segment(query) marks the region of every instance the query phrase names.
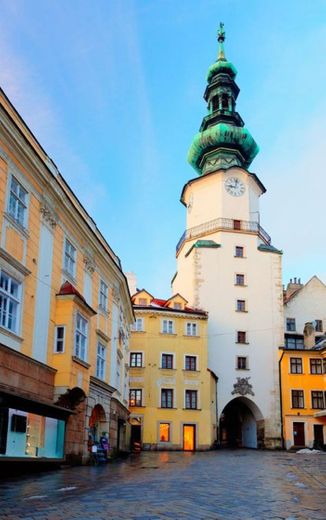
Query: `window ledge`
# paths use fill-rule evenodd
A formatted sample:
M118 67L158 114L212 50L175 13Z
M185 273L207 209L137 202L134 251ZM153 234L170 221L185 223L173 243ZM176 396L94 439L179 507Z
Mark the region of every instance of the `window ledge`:
M241 310L235 309L235 312L242 313L248 313L248 311L246 310Z
M72 360L78 364L79 364L84 367L84 368L89 369L91 365L83 360L76 356L72 356Z
M176 333L160 332L160 335L165 336L177 336L177 335Z
M141 369L141 370L145 368L145 366L133 366L129 365L129 369L131 370L136 369Z
M29 233L27 229L22 225L13 217L8 213L6 212L4 215L7 220L15 227L18 232L19 232L27 238L29 238Z
M238 342L238 341L234 343L238 344L242 345L241 344L245 345L249 345L249 342Z
M0 332L16 340L16 341L23 342L24 339L20 336L18 335L14 332L1 326L0 327Z
M190 411L202 411L202 409L196 408L183 408L183 410Z
M201 371L199 370L195 369L197 370L185 369L181 369L185 372L192 373L198 373Z
M175 410L178 408L174 407L163 407L162 406L158 407L159 409L166 410Z
M98 312L102 315L107 318L108 316L109 318L110 312L107 308L105 308L100 305L98 305Z
M250 371L249 370L251 369L247 368L237 368L236 366L236 370Z
M72 283L75 286L77 286L77 282L76 278L63 268L62 269L62 273L66 278L67 276L68 281Z
M144 333L147 331L141 330L132 330L131 328L131 332L134 333Z
M248 287L248 285L246 284L239 284L235 283L234 285L237 287Z
M161 370L166 370L170 372L172 371L176 371L178 369L174 368L159 367L157 367Z
M289 372L288 371L288 375L305 375L305 373L301 372L303 373Z
M247 257L246 256L242 256L234 255L234 258L246 259Z
M183 336L187 338L191 338L196 339L200 338L200 335L194 335L184 334Z

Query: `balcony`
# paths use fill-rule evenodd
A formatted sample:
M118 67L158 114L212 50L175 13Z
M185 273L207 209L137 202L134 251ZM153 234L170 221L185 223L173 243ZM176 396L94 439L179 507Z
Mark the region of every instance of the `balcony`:
M257 234L266 245L270 245L271 241L271 238L266 231L262 228L258 222L254 221L235 220L233 219L219 218L204 223L186 230L181 237L176 247L176 254L177 256L181 248L186 241L191 239L196 238L219 231L229 230L240 231L251 234Z

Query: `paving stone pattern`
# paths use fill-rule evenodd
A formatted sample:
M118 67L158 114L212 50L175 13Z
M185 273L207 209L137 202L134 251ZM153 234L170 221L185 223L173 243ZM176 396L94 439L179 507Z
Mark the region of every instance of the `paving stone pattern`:
M10 520L61 520L66 519L93 520L154 520L158 519L217 520L223 519L242 520L263 519L302 520L326 519L326 454L312 455L303 455L292 453L243 450L224 451L201 453L165 452L134 455L127 460L106 465L68 468L19 478L4 479L0 480L0 518Z

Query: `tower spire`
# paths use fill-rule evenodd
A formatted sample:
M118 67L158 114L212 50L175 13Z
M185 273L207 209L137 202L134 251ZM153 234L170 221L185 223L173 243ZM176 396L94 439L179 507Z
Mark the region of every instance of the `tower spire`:
M226 61L224 50L225 32L224 27L224 23L220 22L219 27L217 34L218 46L218 61Z

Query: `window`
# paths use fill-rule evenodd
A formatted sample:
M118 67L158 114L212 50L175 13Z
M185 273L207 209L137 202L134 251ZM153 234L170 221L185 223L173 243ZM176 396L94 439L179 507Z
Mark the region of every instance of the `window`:
M173 334L174 332L174 322L171 320L163 320L162 323L162 332L165 334Z
M101 279L100 283L99 296L99 306L103 311L107 311L108 307L108 287Z
M63 353L64 351L64 345L65 327L63 326L56 326L55 329L55 337L54 352L57 353Z
M173 308L177 310L181 310L182 308L182 306L180 302L174 302L173 307Z
M246 310L246 304L245 300L237 300L236 303L236 311L239 312L245 312Z
M168 369L173 369L173 354L162 354L162 362L161 368Z
M99 342L97 346L97 354L96 373L96 377L100 379L104 380L105 376L105 367L106 353L106 349L105 345L104 345Z
M82 317L78 312L76 318L75 341L75 356L84 361L88 360L87 359L87 333L88 323L86 319Z
M144 322L143 318L136 318L136 320L134 324L133 324L131 328L132 330L137 332L144 331Z
M313 374L322 374L322 360L320 359L310 359L310 373Z
M147 304L147 299L145 298L139 298L139 305L144 306L148 305Z
M161 389L161 408L173 408L173 390L171 389Z
M291 332L296 330L296 322L295 318L286 318L286 330Z
M159 441L162 442L170 442L170 423L160 423L159 426Z
M290 372L293 374L302 374L302 358L290 358Z
M236 368L239 370L244 370L248 368L247 365L247 358L245 357L237 357L237 363Z
M289 336L285 338L285 344L286 348L291 349L303 349L304 347L304 343L303 338L299 337L291 336Z
M237 331L237 343L244 344L248 343L247 342L247 338L246 333L245 331Z
M1 326L11 331L16 333L18 330L21 296L21 284L16 280L1 270L0 275L0 326Z
M303 390L293 390L291 391L292 399L292 408L304 408L304 394Z
M244 247L240 246L236 246L235 249L235 257L242 258L244 257Z
M185 393L185 408L188 409L197 409L197 390L186 390Z
M197 369L197 357L195 356L185 356L185 370L194 371L198 370Z
M130 389L129 394L129 406L132 407L138 406L142 406L142 389Z
M236 230L241 230L241 221L239 220L233 220L233 229Z
M64 269L70 276L75 277L76 259L76 249L67 238L65 241L64 262Z
M130 353L130 367L141 367L143 366L142 363L143 354L140 352L134 352Z
M245 284L245 278L243 274L236 274L236 285L239 285L244 286Z
M198 336L197 323L192 322L188 322L186 325L186 335L189 336Z
M318 332L323 332L323 324L322 320L315 320L315 331Z
M17 180L12 176L11 180L9 200L9 204L8 213L13 217L16 222L22 226L26 226L27 202L27 192Z
M324 409L324 403L323 392L321 391L312 391L311 394L311 398L312 408L315 409Z

